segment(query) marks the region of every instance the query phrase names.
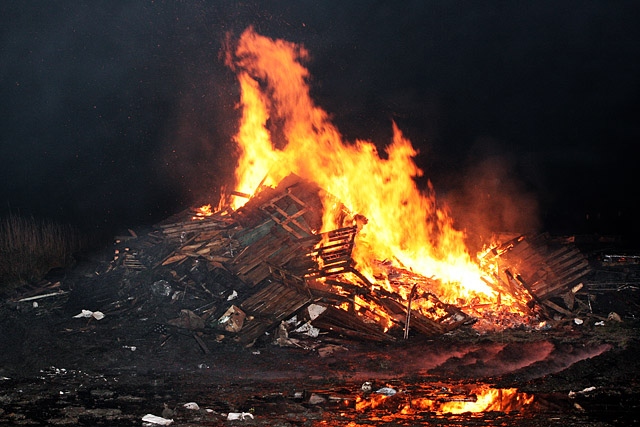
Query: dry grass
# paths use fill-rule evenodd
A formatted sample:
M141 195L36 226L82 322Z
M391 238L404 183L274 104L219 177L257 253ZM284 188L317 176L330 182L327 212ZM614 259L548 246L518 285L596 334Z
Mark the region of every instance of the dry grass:
M37 281L43 278L52 268L67 267L73 260L73 252L78 251L82 245L79 233L70 226L61 225L51 222L22 217L14 214L10 214L0 220L0 290L7 290L23 284Z

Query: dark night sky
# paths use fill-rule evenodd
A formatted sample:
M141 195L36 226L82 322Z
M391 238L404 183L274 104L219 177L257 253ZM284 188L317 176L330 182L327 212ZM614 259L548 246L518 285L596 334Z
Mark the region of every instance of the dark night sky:
M366 138L382 146L389 141L393 119L420 150L417 161L441 197L462 211L462 200L480 198L488 191L510 199L508 204L524 211L534 199L541 229L556 232L639 235L636 147L640 133L640 1L583 0L579 1L306 1L25 1L0 3L0 165L0 214L11 211L73 224L87 231L107 234L152 223L201 202L213 200L234 169L232 137L236 127L238 90L234 75L219 58L226 33L237 36L250 24L263 35L303 44L310 52L311 88L315 100L334 117L334 121L347 139Z

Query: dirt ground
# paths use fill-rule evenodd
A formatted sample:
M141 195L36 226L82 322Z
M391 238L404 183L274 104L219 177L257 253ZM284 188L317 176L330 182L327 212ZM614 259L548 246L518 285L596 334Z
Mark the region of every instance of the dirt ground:
M39 294L61 292L50 297L18 301L33 293L33 287L15 290L0 301L0 425L103 425L114 426L155 425L142 420L147 413L178 426L242 425L295 426L354 425L385 426L437 425L442 426L514 425L523 426L593 426L632 425L640 422L640 339L640 300L634 277L636 264L616 267L617 286L595 287L591 314L582 317L582 325L569 318L548 322L545 328L520 328L480 334L469 325L437 338L416 337L387 344L356 341L329 335L297 340L295 345L279 346L270 335L248 347L217 339L215 330L188 330L167 323L188 303L170 301L141 288L140 275L123 272L96 278L96 265L108 260L92 259L48 283L57 285L39 290ZM442 402L479 403L483 396L478 390L488 388L500 391L500 405L478 410L463 408L457 411L442 409ZM75 317L82 309L101 309L105 318ZM610 276L599 276L603 285L611 283ZM620 286L622 273L632 284ZM621 321L606 318L616 312ZM195 297L192 307L205 303Z

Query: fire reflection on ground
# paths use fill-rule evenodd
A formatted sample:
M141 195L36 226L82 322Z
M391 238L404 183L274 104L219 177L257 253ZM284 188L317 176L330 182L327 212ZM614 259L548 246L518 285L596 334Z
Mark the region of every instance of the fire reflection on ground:
M564 402L566 408L559 408L558 402L552 403L546 402L543 398L519 391L514 388L494 388L487 383L459 384L432 382L428 383L396 384L381 385L357 396L323 392L312 393L311 400L321 401L326 411L322 421L314 425L331 425L335 422L344 425L398 426L403 425L476 425L480 422L484 425L520 425L519 421L525 421L538 417L544 412L552 418L557 411L566 412L571 410L568 403Z
M516 388L503 389L491 388L488 384L460 385L455 386L440 384L430 384L413 386L390 395L376 393L356 399L356 411L365 412L374 409L397 409L399 413L406 415L428 412L439 415L451 414L474 413L496 411L505 412L524 411L534 400L532 395L518 392Z

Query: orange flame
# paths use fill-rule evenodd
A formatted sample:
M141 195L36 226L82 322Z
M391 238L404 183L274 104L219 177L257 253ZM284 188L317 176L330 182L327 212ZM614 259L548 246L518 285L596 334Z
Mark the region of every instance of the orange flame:
M214 212L213 213L212 206L209 204L200 207L195 210L195 214L192 218L192 220L202 220L206 218L207 217L212 216Z
M241 152L236 172L237 190L252 195L261 184L274 186L291 172L315 183L335 197L326 196L324 200L323 231L353 224L338 224L337 199L351 212L363 215L368 220L357 236L353 256L359 270L369 277L373 277L370 266L373 259L389 259L399 265L428 277L438 277L447 288L437 290L441 298L452 301L473 296L488 301L496 301L495 292L481 279L482 273L478 265L473 262L464 243L464 233L456 229L449 214L436 203L435 192L430 183L426 191L419 190L414 179L424 174L413 161L418 152L393 122L393 138L382 157L373 143L361 139L351 143L345 142L325 111L314 104L309 92L309 72L302 64L310 55L304 47L282 40L274 40L258 34L250 27L239 38L235 52L228 54L228 65L236 72L241 91L242 120L235 138ZM237 209L247 200L231 196L231 207Z
M366 412L385 406L389 400L396 399L391 406L397 408L399 413L408 415L426 411L442 414L456 414L490 412L494 411L503 412L520 412L525 410L533 404L535 397L529 394L520 392L514 388L503 389L493 388L486 384L471 387L467 390L461 390L457 393L453 393L448 389L442 393L432 392L429 397L415 397L411 394L398 393L392 397L375 393L371 395L357 397L355 409L359 412Z

